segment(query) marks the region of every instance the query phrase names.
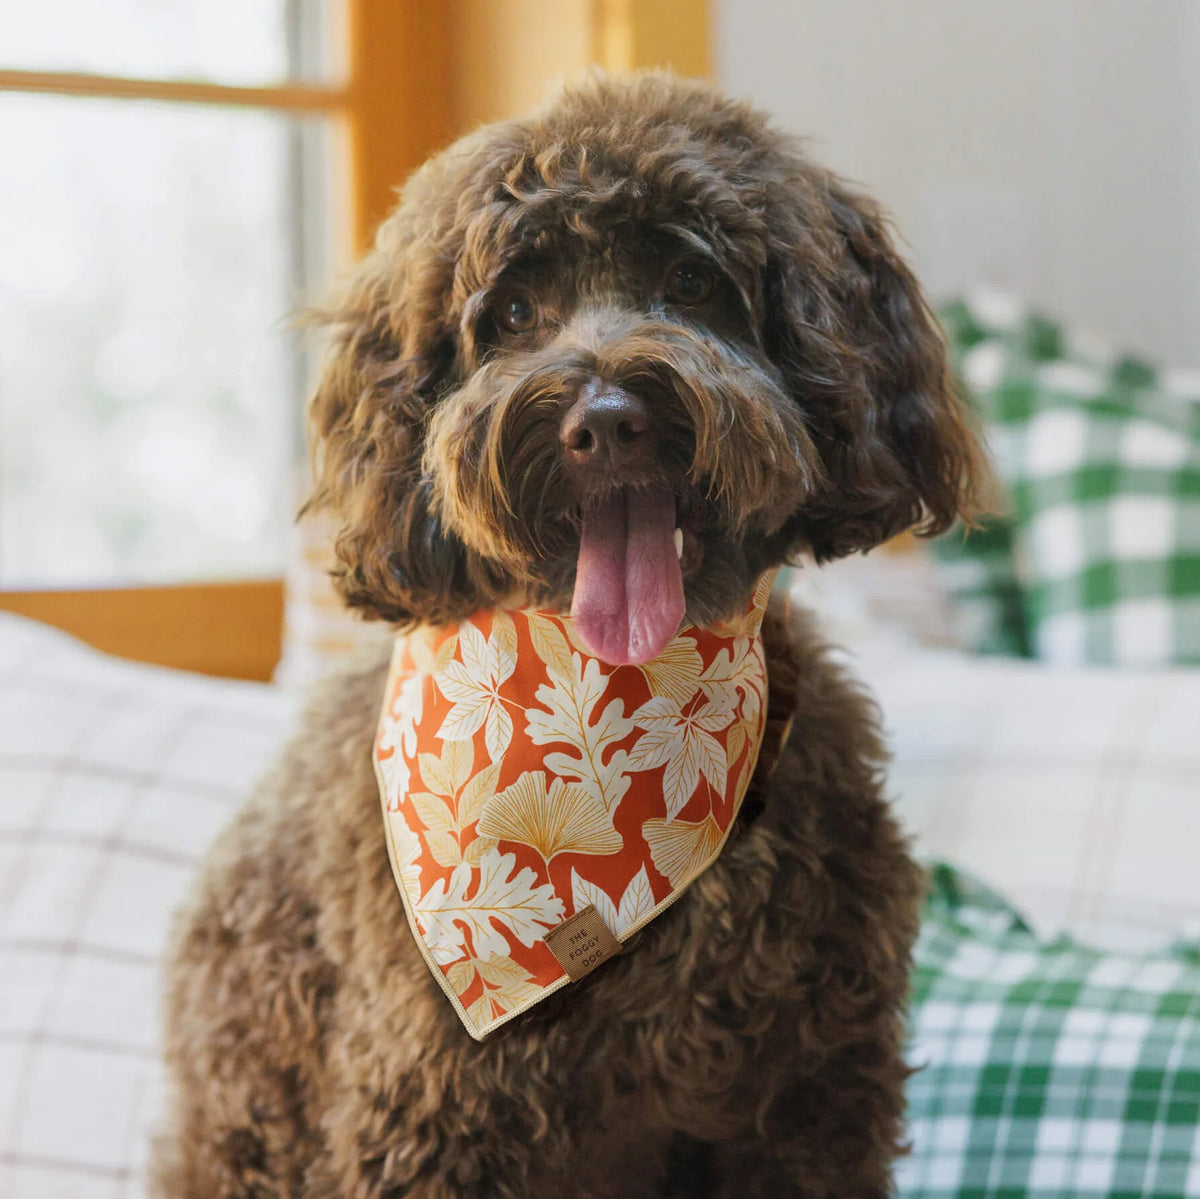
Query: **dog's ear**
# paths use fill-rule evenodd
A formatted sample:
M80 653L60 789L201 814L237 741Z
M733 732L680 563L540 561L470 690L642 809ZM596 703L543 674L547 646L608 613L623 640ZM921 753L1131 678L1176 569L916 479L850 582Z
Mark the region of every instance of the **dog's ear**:
M913 275L892 244L884 215L874 202L852 191L835 177L806 165L792 180L789 201L776 220L766 283L768 349L804 412L826 479L788 524L794 550L809 549L818 561L866 550L913 526L922 536L943 532L959 517L970 523L980 512L989 474L965 407L948 373L943 337Z
M400 205L379 230L374 250L363 260L334 303L314 317L330 329L330 341L316 392L309 405L308 423L315 487L302 512L328 510L337 526L335 584L343 600L366 616L404 625L453 619L478 591L478 564L445 528L431 505L431 490L420 469L429 410L454 369L455 330L448 314L455 256L445 245L455 236L451 221L434 209L447 203L425 170L410 182Z

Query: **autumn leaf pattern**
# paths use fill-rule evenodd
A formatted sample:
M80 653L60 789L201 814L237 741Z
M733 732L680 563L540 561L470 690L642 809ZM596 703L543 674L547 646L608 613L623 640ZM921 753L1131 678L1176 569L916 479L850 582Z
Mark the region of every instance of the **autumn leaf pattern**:
M477 863L480 852L494 845L485 837L475 836L464 842L469 829L480 821L488 801L495 792L500 770L500 763L490 763L473 774L474 746L468 741L445 741L441 758L427 753L419 754L420 775L430 791L410 791L409 798L426 830L426 839L430 852L439 865L452 867L465 860Z
M770 581L745 613L712 629L684 628L653 663L611 667L586 653L568 617L535 611L481 613L451 629L423 628L397 640L374 749L395 878L423 954L472 1035L480 1037L569 980L542 938L571 915L591 905L620 940L669 905L719 854L750 778L765 717L766 676L759 629Z
M467 995L477 987L477 997L465 1008L468 1014L481 1028L535 1000L541 995L541 989L530 974L510 958L495 958L487 961L471 959L457 963L449 968L448 977L458 994Z
M460 660L453 660L433 676L440 690L454 705L436 734L443 739L460 740L471 737L482 726L485 730L485 742L488 753L494 759L501 757L510 744L513 728L512 719L500 694L500 687L513 673L516 667L517 642L512 616L503 612L496 612L491 633L485 640L481 631L470 622L464 622L459 631Z
M677 702L665 696L656 696L640 707L634 717L634 724L645 730L629 756L629 768L644 771L664 764L663 789L668 821L675 818L693 796L702 775L714 790L723 792L728 774L724 747L715 735L725 729L734 718L735 707L727 703L706 703L681 710Z
M765 701L766 674L760 642L755 637L739 636L726 648L720 650L699 677L699 686L712 704L735 707L740 700L743 706L742 711L747 723L754 724Z
M574 653L572 657L569 677L554 675L550 684L539 687L535 695L540 707L525 710L528 737L536 746L563 745L569 749L546 754L544 760L547 770L568 779L578 780L597 801L611 814L629 789L630 780L626 772L628 756L625 750L612 748L633 733L636 725L625 714L623 701L617 697L601 709L600 702L609 688L609 679L599 660Z
M643 826L643 831L655 869L670 880L673 887L677 887L694 877L720 846L725 833L710 816L698 823L650 819Z
M605 855L619 852L622 843L607 812L582 785L566 783L556 776L548 786L545 771L531 771L524 774L512 785L496 796L479 823L479 833L496 840L517 841L535 848L546 862L563 852Z
M590 905L595 907L610 930L619 937L637 926L655 908L655 901L644 864L625 888L618 905L603 887L584 878L572 869L572 894L575 910L579 911Z
M524 946L531 946L564 919L564 904L548 884L538 884L533 870L527 867L515 871L516 857L493 850L481 855L477 875L465 861L455 867L449 879L435 882L414 906L425 930L426 942L437 961L451 964L466 953L465 934L470 933L475 957L484 960L505 955L510 947L499 926L512 933Z

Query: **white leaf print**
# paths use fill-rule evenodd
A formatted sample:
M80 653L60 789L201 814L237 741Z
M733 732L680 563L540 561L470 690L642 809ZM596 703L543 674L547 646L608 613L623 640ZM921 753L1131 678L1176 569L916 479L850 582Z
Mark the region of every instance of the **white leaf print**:
M627 887L619 905L617 934L622 933L651 911L656 906L644 864Z
M759 647L752 637L739 637L734 640L730 648L721 648L701 677L700 686L713 704L736 705L740 697L743 701L742 716L752 724L756 723L762 706L766 681L766 674Z
M493 761L500 760L511 741L513 729L512 719L502 703L498 702L491 705L487 713L485 724L485 745Z
M596 884L580 876L576 869L572 867L572 894L574 909L577 913L593 905L610 931L617 933L619 919L618 909L609 895Z
M732 705L709 703L685 715L674 701L666 697L653 697L635 713L632 720L645 730L630 752L628 765L631 770L646 770L665 764L663 785L668 821L674 819L695 793L702 775L715 790L723 791L727 780L727 766L724 749L713 734L725 728L735 715Z
M478 886L472 896L466 896L475 872L466 862L455 867L448 882L440 878L414 905L434 959L443 964L455 961L465 953L464 926L471 934L476 957L483 960L506 955L510 947L496 925L505 926L524 946L532 946L563 919L564 906L549 884L537 884L534 872L526 866L513 875L516 857L493 850L480 855Z
M473 622L465 621L459 626L459 650L462 662L469 676L476 678L486 677L487 655L487 643L480 629Z
M506 612L497 610L494 614L491 632L487 643L486 674L498 684L508 679L515 672L518 646L515 625L512 617Z
M393 750L391 756L380 760L380 766L386 785L388 810L395 810L410 788L411 772L408 760L416 753L416 725L423 711L423 692L422 679L415 675L404 679L381 722L378 748L382 751Z
M550 752L543 758L548 771L583 784L592 796L611 814L626 792L629 784L626 752L610 748L633 732L634 724L625 714L623 702L615 698L593 719L594 711L608 684L599 662L576 654L572 658L570 679L552 674L552 684L538 687L536 699L550 711L537 708L525 709L527 735L533 743L541 746L564 745L576 752Z
M450 662L434 676L435 683L452 705L436 735L443 740L461 740L472 737L483 726L485 730L485 742L492 759L498 759L507 749L512 737L512 720L499 693L500 686L512 675L516 665L516 633L512 618L507 613L496 612L491 634L487 640L473 624L465 622L460 626L458 642L462 660Z
M396 870L399 875L399 880L405 892L411 899L420 893L420 867L416 864L421 854L421 845L418 837L403 818L393 816L389 818L392 831Z
M455 661L449 664L445 671L434 678L439 688L453 705L438 731L437 736L445 740L462 740L472 737L483 724L494 702L494 698L489 691L475 683L470 677L463 663Z
M596 884L584 878L573 867L571 876L573 905L576 913L591 905L595 907L607 926L618 937L654 908L654 901L645 866L642 866L627 886L618 907L607 893Z

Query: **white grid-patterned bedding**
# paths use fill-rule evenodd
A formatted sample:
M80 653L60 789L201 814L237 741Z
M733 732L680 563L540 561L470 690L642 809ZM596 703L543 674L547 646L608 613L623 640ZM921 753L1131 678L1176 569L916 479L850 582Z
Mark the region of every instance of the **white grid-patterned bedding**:
M84 650L66 637L13 617L0 617L0 1194L6 1199L136 1199L148 1133L160 1105L158 1054L159 958L170 918L209 842L276 751L291 714L287 701L272 688L207 679L123 663Z
M922 856L948 861L984 880L1021 911L1044 940L1064 934L1098 948L1135 952L1161 948L1177 938L1200 935L1200 670L1048 669L1035 663L934 652L866 655L855 666L877 695L895 756L888 786Z

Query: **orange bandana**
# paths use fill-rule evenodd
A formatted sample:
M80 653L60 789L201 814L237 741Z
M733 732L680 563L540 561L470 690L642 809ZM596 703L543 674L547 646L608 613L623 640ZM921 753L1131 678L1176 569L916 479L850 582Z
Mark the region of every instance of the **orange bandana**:
M772 580L766 576L744 615L710 629L684 627L659 657L643 665L607 665L581 648L569 618L535 610L480 612L453 629L419 629L396 640L378 731L375 758L390 859L412 931L430 969L474 1038L483 1036L611 956L625 940L664 910L716 859L731 829L758 757L766 715L766 671L759 631Z

